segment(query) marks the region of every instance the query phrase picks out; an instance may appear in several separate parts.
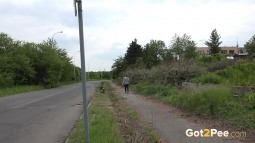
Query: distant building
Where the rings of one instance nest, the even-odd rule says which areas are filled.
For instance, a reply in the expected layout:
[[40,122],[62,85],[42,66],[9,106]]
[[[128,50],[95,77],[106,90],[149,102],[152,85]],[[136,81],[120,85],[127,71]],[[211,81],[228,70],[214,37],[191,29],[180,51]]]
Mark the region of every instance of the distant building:
[[[223,46],[225,47],[221,47],[221,49],[220,53],[222,53],[228,55],[233,55],[231,56],[236,55],[247,55],[246,49],[242,47],[231,47]],[[197,49],[196,47],[196,52],[198,52],[200,54],[204,54],[209,55],[211,54],[210,51],[209,47],[198,47]]]
[[210,53],[209,47],[197,47],[196,50],[197,53],[201,54],[205,54],[209,55]]
[[246,48],[238,48],[238,55],[248,55]]

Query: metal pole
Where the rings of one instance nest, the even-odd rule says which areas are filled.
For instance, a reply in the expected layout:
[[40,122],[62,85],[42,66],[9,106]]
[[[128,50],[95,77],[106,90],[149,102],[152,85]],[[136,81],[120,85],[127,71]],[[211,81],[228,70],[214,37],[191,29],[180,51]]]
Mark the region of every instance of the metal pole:
[[63,31],[58,31],[60,32],[57,32],[52,35],[52,40],[54,36],[55,35],[59,33],[63,33]]
[[87,100],[86,91],[86,80],[85,63],[85,54],[84,45],[83,28],[83,24],[82,7],[82,2],[83,1],[79,0],[74,1],[78,3],[78,16],[79,26],[80,48],[81,62],[82,78],[82,82],[83,100],[83,104],[84,116],[85,134],[85,141],[86,143],[90,143],[89,134],[88,116]]
[[52,49],[53,47],[53,40],[55,39],[53,39],[55,35],[59,33],[63,33],[63,31],[59,31],[59,32],[54,33],[51,38],[52,42]]

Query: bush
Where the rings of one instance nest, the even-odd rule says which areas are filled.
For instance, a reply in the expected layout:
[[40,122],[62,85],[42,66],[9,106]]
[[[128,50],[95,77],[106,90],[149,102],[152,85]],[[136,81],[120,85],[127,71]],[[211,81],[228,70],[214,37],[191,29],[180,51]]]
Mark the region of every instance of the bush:
[[143,84],[136,84],[138,85],[133,85],[132,87],[135,92],[141,93],[149,96],[160,97],[165,97],[170,96],[174,94],[177,94],[177,92],[175,88],[174,88],[170,85],[159,85],[145,84],[147,85]]
[[255,84],[255,77],[254,73],[255,69],[255,63],[251,63],[253,62],[249,63],[241,63],[237,64],[232,67],[229,67],[224,70],[219,71],[215,72],[224,79],[226,79],[227,83],[235,85],[250,86]]
[[230,66],[232,66],[236,63],[232,60],[222,60],[224,61],[220,61],[214,62],[212,63],[208,66],[207,71],[212,72],[225,69],[226,68]]
[[209,74],[205,74],[197,78],[192,80],[194,82],[209,83],[218,84],[222,83],[222,77],[216,74],[212,73],[207,73]]
[[120,82],[123,79],[120,79],[126,75],[130,78],[131,85],[132,84],[140,83],[155,84],[172,84],[179,83],[185,80],[187,80],[196,76],[199,75],[205,71],[204,68],[202,68],[196,65],[194,61],[180,61],[172,63],[159,65],[155,67],[154,66],[151,70],[147,69],[141,68],[130,69],[123,72],[119,78]]
[[196,91],[188,91],[181,94],[171,96],[169,101],[170,103],[182,108],[187,109],[196,113],[208,115],[214,115],[217,113],[219,106],[220,106],[231,97],[232,93],[230,89],[225,87],[220,88],[218,87],[210,87],[212,88],[208,88],[200,89]]
[[0,73],[0,88],[4,88],[14,86],[13,75],[14,74],[6,73]]

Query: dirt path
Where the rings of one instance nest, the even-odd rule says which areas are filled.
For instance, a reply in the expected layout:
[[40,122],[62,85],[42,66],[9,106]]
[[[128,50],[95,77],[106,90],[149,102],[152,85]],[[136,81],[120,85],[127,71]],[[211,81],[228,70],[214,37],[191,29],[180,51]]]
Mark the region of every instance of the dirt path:
[[184,118],[179,117],[176,113],[176,109],[174,107],[168,106],[158,102],[155,102],[142,96],[135,94],[131,92],[129,94],[125,94],[123,88],[112,83],[111,84],[114,88],[118,90],[122,97],[126,98],[126,102],[133,108],[138,112],[142,119],[154,125],[154,126],[156,130],[160,135],[162,139],[163,140],[170,143],[241,143],[241,142],[230,138],[224,137],[187,137],[186,135],[186,131],[187,129],[191,129],[194,131],[200,131],[202,128],[203,130],[209,127],[204,125],[196,123],[193,123],[189,121]]

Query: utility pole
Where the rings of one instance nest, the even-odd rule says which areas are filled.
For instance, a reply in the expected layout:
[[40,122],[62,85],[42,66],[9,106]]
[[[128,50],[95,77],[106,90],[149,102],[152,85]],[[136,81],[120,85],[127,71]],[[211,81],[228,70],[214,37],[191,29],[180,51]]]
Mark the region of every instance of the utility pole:
[[85,62],[85,57],[84,42],[83,25],[82,5],[82,1],[80,0],[74,0],[74,4],[75,16],[77,16],[77,7],[76,7],[78,4],[78,14],[79,30],[80,48],[81,61],[82,79],[82,83],[83,99],[83,103],[84,117],[85,135],[85,141],[86,143],[90,143],[89,133],[88,116],[87,98],[86,91],[86,79]]

